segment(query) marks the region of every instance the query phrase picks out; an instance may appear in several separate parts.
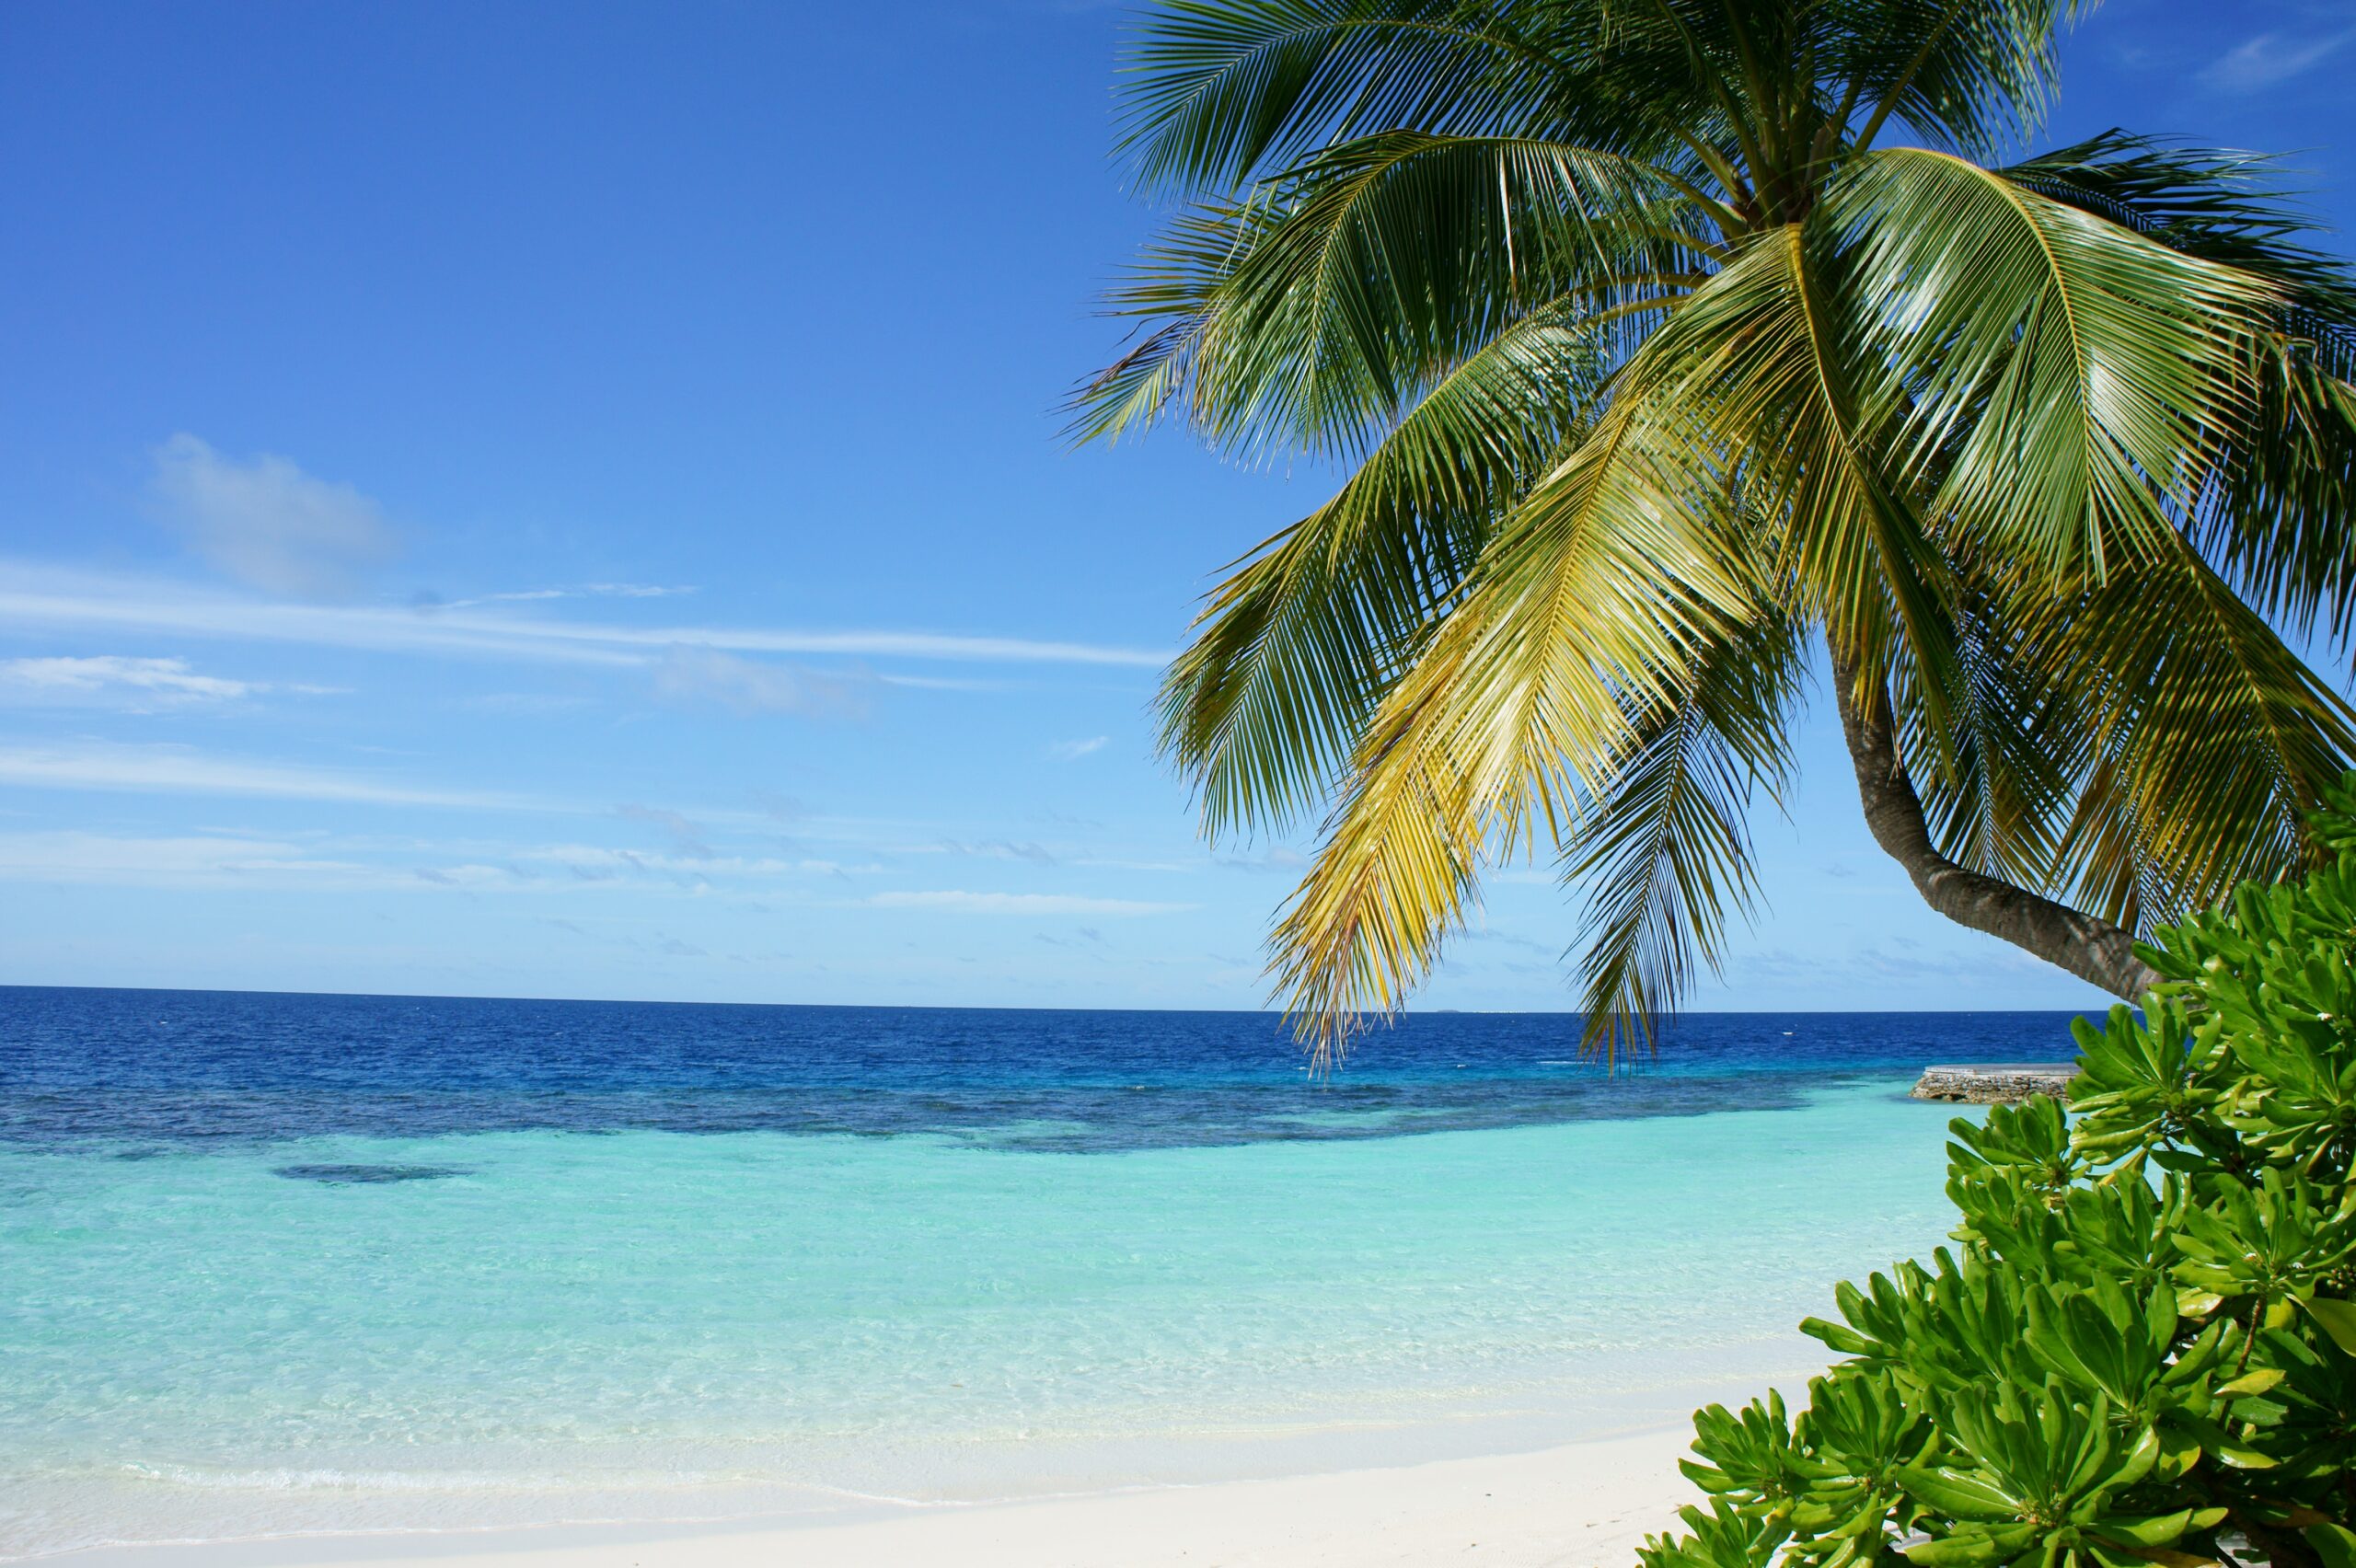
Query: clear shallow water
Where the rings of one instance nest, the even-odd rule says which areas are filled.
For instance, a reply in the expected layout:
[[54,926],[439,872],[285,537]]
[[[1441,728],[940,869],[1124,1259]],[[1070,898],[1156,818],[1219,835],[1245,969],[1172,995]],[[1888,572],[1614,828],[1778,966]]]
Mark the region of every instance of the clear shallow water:
[[1703,1396],[1814,1364],[1791,1324],[1825,1303],[1831,1280],[1934,1245],[1946,1224],[1939,1182],[1946,1113],[1902,1098],[1927,1060],[2050,1058],[2068,1050],[2062,1015],[1716,1015],[1686,1020],[1654,1066],[1609,1077],[1576,1063],[1575,1020],[1431,1015],[1370,1039],[1336,1080],[1311,1081],[1272,1021],[1259,1016],[733,1008],[0,989],[0,1556],[108,1541],[606,1517],[719,1516],[1179,1479],[1549,1441],[1669,1417]]

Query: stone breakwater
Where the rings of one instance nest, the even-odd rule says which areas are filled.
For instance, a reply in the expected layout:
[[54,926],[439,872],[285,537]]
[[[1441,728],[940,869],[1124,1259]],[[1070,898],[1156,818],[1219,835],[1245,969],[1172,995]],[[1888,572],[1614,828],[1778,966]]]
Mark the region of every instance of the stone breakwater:
[[2075,1063],[2016,1063],[2000,1064],[1934,1066],[1926,1068],[1911,1091],[1914,1099],[1976,1103],[2011,1103],[2041,1093],[2062,1098],[2079,1069]]

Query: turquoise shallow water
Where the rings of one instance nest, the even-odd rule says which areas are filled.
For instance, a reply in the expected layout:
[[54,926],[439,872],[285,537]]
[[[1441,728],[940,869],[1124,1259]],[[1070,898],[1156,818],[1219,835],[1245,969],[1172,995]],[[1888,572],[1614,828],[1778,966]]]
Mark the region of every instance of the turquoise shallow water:
[[[1821,1359],[1792,1325],[1827,1304],[1831,1281],[1934,1246],[1948,1222],[1940,1185],[1945,1111],[1904,1100],[1907,1072],[1867,1065],[1760,1094],[1776,1108],[1536,1121],[1410,1136],[1153,1142],[1075,1152],[1061,1144],[1085,1115],[1002,1119],[993,1136],[514,1125],[394,1136],[345,1128],[283,1136],[26,1136],[0,1143],[0,1554],[31,1555],[103,1541],[591,1518],[709,1517],[1176,1480],[1539,1444],[1667,1419],[1702,1398],[1779,1376],[1790,1386]],[[45,1080],[32,1094],[54,1122],[61,1091]]]

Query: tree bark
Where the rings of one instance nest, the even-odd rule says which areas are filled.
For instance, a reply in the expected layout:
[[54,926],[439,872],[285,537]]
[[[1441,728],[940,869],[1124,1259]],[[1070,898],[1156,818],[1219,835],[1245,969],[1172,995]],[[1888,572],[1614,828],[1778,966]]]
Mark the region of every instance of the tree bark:
[[1861,694],[1856,669],[1833,650],[1832,665],[1837,702],[1868,826],[1877,843],[1905,870],[1925,903],[1950,920],[2004,940],[2129,1002],[2138,1002],[2160,977],[2134,954],[2132,934],[2110,922],[1959,865],[1937,851],[1923,807],[1898,754],[1889,703],[1884,686],[1871,682]]

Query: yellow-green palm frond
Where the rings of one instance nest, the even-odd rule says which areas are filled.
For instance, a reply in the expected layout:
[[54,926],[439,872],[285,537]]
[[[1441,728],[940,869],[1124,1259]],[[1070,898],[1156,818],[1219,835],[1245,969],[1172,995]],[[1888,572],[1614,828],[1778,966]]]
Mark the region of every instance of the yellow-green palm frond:
[[2081,696],[2087,730],[2079,754],[2091,760],[2058,874],[2093,910],[2130,928],[2146,929],[2214,903],[2243,879],[2277,877],[2303,867],[2311,852],[2304,823],[2322,795],[2356,756],[2356,712],[2306,665],[2185,540],[2168,555],[2068,600],[2044,599],[2040,614],[2056,684]]
[[1946,587],[1950,570],[1917,508],[1918,494],[1884,460],[1893,421],[1887,405],[1877,405],[1845,312],[1842,262],[1829,236],[1795,224],[1760,237],[1743,264],[1757,271],[1756,322],[1730,372],[1739,390],[1731,432],[1755,475],[1747,496],[1751,509],[1772,519],[1778,576],[1786,576],[1847,662],[1881,681],[1897,665],[1915,667],[1923,732],[1943,762],[1952,757],[1948,698],[1963,682]]
[[1460,596],[1373,713],[1323,844],[1274,936],[1279,981],[1298,1026],[1323,1050],[1367,1013],[1388,1012],[1435,961],[1445,936],[1461,924],[1484,851],[1508,856],[1543,836],[1559,846],[1583,804],[1602,796],[1633,742],[1633,719],[1676,698],[1706,646],[1769,613],[1725,454],[1726,378],[1736,366],[1759,268],[1737,264],[1688,298],[1623,371],[1593,433],[1499,526]]
[[1652,160],[1690,152],[1695,129],[1713,142],[1724,99],[1692,71],[1684,31],[1657,7],[1585,3],[1511,6],[1452,0],[1174,0],[1153,11],[1128,57],[1120,146],[1147,187],[1168,190],[1235,190],[1292,167],[1325,148],[1371,133],[1405,130],[1447,135],[1517,135],[1571,141]]
[[1334,499],[1258,551],[1211,594],[1194,641],[1172,664],[1162,686],[1163,743],[1197,787],[1207,833],[1276,827],[1331,796],[1375,703],[1413,653],[1416,638],[1458,592],[1496,519],[1584,427],[1607,364],[1594,317],[1568,302],[1514,323],[1436,386],[1352,474]]

